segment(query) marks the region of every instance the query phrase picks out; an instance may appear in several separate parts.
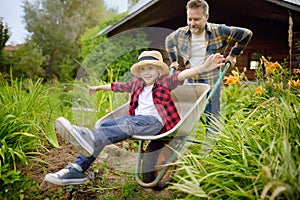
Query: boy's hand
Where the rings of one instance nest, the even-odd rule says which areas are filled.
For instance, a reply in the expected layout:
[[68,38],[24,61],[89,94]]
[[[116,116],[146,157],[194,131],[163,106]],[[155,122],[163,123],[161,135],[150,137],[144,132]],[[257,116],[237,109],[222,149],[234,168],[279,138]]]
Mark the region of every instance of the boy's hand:
[[217,53],[218,54],[213,54],[208,57],[203,65],[199,65],[199,66],[186,69],[180,72],[178,76],[178,80],[181,81],[185,80],[185,79],[193,77],[200,73],[207,72],[212,70],[218,67],[222,67],[225,65],[224,60],[225,62],[225,58],[221,54]]
[[108,84],[104,85],[92,86],[88,86],[88,93],[90,94],[94,94],[98,91],[103,90],[111,90],[111,84]]
[[88,86],[88,93],[91,94],[95,94],[97,91],[97,86]]
[[205,67],[205,71],[210,71],[218,67],[224,67],[225,63],[224,64],[225,58],[219,53],[215,54],[213,54],[209,56],[206,60],[204,65]]

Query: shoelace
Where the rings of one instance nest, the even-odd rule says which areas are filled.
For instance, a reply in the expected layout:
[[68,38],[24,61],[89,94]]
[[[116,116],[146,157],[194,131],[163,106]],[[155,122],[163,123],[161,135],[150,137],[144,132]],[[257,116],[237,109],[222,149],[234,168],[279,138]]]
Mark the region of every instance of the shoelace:
[[69,168],[66,168],[62,169],[56,173],[58,175],[62,177],[63,176],[69,173],[70,171],[70,169]]
[[82,134],[86,134],[87,129],[86,131],[85,128],[80,126],[73,125],[73,128],[77,130],[76,131],[80,132]]
[[89,129],[85,127],[81,126],[72,125],[75,130],[83,135],[88,134],[93,138],[90,139],[95,140],[94,136],[93,135]]
[[76,170],[76,167],[73,163],[71,164],[66,168],[62,169],[56,173],[57,175],[62,176],[63,176],[69,173],[70,172],[70,168],[75,168]]

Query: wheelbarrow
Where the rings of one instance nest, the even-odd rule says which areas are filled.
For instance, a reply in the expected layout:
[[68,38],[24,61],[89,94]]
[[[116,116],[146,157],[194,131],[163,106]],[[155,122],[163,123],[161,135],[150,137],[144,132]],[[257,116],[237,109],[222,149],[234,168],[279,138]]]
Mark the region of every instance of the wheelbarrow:
[[[209,95],[207,95],[210,89],[209,84],[197,83],[191,83],[178,86],[175,90],[171,93],[175,103],[181,119],[172,129],[162,134],[148,136],[134,135],[133,134],[132,139],[139,140],[135,178],[136,182],[141,186],[145,188],[150,188],[153,190],[160,191],[168,186],[173,175],[172,170],[174,161],[176,161],[178,154],[183,148],[187,141],[196,143],[200,143],[199,141],[189,140],[189,136],[197,124],[207,105],[210,99],[216,91],[216,89],[221,82],[227,70],[230,66],[230,62],[227,62],[218,80],[212,89]],[[106,120],[121,116],[128,115],[128,111],[129,103],[126,103],[103,117],[96,122],[95,128],[99,127],[100,123]],[[143,144],[147,141],[146,145]]]

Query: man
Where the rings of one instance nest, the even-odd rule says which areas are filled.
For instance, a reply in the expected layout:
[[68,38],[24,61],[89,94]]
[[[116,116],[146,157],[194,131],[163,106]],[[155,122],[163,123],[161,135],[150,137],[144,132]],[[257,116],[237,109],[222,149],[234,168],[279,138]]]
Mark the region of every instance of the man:
[[[209,14],[209,6],[205,0],[189,0],[186,6],[187,14],[187,26],[179,28],[167,36],[165,43],[167,53],[168,52],[171,63],[170,67],[178,68],[178,57],[181,56],[186,68],[192,68],[202,64],[208,56],[215,53],[219,53],[223,55],[226,49],[232,41],[236,44],[231,49],[229,54],[226,58],[225,62],[230,61],[233,67],[236,63],[236,57],[242,54],[243,50],[249,42],[252,36],[252,33],[249,29],[237,27],[227,26],[223,24],[214,24],[208,22]],[[210,103],[207,106],[205,112],[208,115],[206,124],[210,125],[211,117],[218,117],[220,113],[220,86],[218,86],[215,93],[211,99]],[[205,73],[202,73],[192,78],[188,79],[188,82],[208,83],[212,88],[220,74],[220,67],[213,70]],[[209,134],[212,128],[211,126],[207,133]]]

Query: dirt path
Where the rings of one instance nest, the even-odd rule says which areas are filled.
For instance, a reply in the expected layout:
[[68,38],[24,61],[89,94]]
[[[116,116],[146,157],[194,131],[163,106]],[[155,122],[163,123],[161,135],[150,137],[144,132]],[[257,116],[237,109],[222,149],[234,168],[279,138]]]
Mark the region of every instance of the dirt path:
[[[23,169],[23,174],[29,174],[32,180],[38,181],[40,185],[39,190],[41,195],[48,197],[53,193],[58,194],[61,189],[68,190],[71,192],[67,192],[59,199],[99,199],[99,193],[87,190],[86,189],[87,185],[85,184],[82,186],[57,186],[44,181],[44,178],[46,174],[51,172],[55,172],[63,168],[70,163],[72,163],[78,154],[76,150],[73,147],[58,136],[60,147],[58,148],[49,148],[48,152],[43,152],[44,156],[38,156],[48,164],[44,164],[34,161],[24,170]],[[118,171],[118,173],[109,173],[108,180],[112,182],[122,183],[128,181],[128,174],[133,174],[135,172],[136,160],[136,154],[126,150],[129,144],[125,141],[122,143],[118,144],[118,146],[112,145],[107,146],[99,156],[94,163],[95,165],[99,164],[103,164],[114,171]],[[157,200],[158,199],[168,199],[170,195],[168,190],[160,192],[156,192],[149,189],[145,189],[141,188],[144,194],[144,191],[151,196],[155,196]],[[80,197],[75,198],[71,196],[73,189],[81,191]],[[105,171],[99,171],[97,175],[98,177],[101,172],[104,176]],[[99,183],[88,183],[96,186]],[[134,181],[131,175],[130,178],[133,183]],[[79,195],[79,192],[76,193]]]

